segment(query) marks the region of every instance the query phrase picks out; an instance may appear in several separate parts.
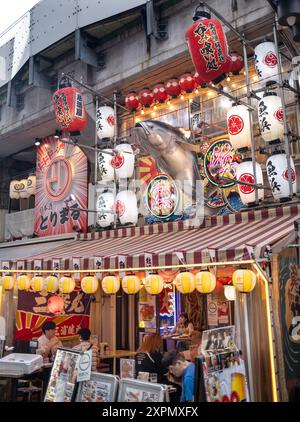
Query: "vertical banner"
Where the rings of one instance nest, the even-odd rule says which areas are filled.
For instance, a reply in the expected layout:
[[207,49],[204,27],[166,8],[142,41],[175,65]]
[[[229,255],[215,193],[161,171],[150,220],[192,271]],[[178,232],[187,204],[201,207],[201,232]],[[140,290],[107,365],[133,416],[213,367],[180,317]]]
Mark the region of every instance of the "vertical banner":
[[[144,255],[145,267],[147,267],[151,268],[153,265],[153,254],[151,253],[145,252]],[[146,277],[152,272],[150,271],[146,271],[145,273]]]
[[184,253],[180,251],[175,251],[175,253],[178,259],[181,263],[182,265],[186,265],[186,259],[185,261]]
[[42,270],[42,260],[34,260],[34,270],[38,271]]
[[25,261],[21,260],[18,260],[17,263],[17,267],[16,267],[18,271],[22,272],[25,268]]
[[[127,260],[126,256],[122,255],[118,255],[118,265],[119,269],[126,269],[126,264]],[[122,278],[126,275],[126,272],[124,271],[120,271],[119,273],[119,277]]]
[[88,199],[87,158],[81,149],[77,146],[66,144],[53,137],[45,138],[37,150],[36,183],[35,210],[35,220],[34,229],[39,237],[76,232],[87,232],[87,213],[79,211],[88,207]]
[[[10,261],[1,261],[1,269],[4,270],[9,270],[10,268]],[[2,273],[2,275],[6,275],[8,273]]]
[[60,259],[58,259],[54,258],[53,260],[52,258],[52,267],[53,271],[59,271],[60,269]]
[[[102,269],[102,265],[103,259],[104,258],[100,257],[95,256],[94,259],[94,269],[98,270]],[[98,279],[98,280],[102,280],[102,273],[100,272],[99,272],[95,273],[95,274]]]
[[[72,260],[72,269],[76,271],[79,270],[80,270],[81,264],[81,259],[78,257],[73,257]],[[78,272],[79,273],[74,273],[73,276],[75,280],[76,281],[80,281],[80,273]]]
[[213,299],[211,294],[208,294],[207,297],[207,323],[209,328],[213,328],[218,326],[218,301]]

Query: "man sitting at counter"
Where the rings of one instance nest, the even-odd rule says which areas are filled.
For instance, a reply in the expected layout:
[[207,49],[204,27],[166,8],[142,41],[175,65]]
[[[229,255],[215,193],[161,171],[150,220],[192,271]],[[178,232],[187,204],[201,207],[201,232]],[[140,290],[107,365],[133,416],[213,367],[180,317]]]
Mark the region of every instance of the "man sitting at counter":
[[48,362],[54,358],[57,350],[60,347],[62,347],[62,343],[55,335],[56,328],[56,324],[52,321],[46,321],[42,326],[43,333],[38,339],[38,348],[36,353],[41,354],[44,360],[44,362]]

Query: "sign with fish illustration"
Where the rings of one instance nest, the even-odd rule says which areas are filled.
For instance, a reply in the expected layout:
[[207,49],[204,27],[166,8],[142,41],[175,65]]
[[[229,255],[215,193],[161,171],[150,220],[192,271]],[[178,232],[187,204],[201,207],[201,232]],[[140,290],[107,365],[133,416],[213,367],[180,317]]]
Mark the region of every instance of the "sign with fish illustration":
[[211,145],[208,149],[205,155],[204,160],[204,172],[210,183],[221,188],[227,188],[233,186],[235,182],[230,182],[226,180],[218,179],[222,177],[231,179],[235,179],[235,174],[237,166],[241,160],[240,155],[236,153],[230,142],[226,139],[220,139]]

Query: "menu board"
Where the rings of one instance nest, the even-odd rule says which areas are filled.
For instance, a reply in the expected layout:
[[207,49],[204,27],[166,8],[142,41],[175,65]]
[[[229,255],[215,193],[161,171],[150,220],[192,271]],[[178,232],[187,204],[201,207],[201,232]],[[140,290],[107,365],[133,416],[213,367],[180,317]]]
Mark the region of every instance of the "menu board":
[[77,388],[77,384],[78,364],[81,356],[81,352],[70,349],[58,349],[56,354],[49,381],[44,401],[47,402],[70,402],[74,400]]
[[203,394],[202,401],[213,402],[228,402],[249,401],[245,363],[243,358],[235,343],[235,326],[224,327],[205,331],[203,333],[201,348],[202,362],[198,369],[202,372],[199,377],[203,383]]
[[117,390],[119,381],[118,377],[110,374],[106,374],[94,372],[92,372],[90,380],[80,383],[77,396],[75,401],[82,402],[114,402],[116,399]]

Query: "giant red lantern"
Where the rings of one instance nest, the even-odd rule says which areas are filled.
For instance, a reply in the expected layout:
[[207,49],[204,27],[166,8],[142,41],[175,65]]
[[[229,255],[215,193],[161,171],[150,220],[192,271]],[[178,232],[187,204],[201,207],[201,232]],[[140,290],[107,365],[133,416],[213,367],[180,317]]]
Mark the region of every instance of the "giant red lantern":
[[79,132],[83,130],[86,126],[86,122],[87,120],[85,107],[82,95],[79,89],[72,86],[70,86],[69,82],[64,80],[60,85],[60,89],[55,92],[52,99],[56,120],[61,130],[71,132]]
[[190,93],[195,89],[196,85],[193,75],[190,73],[186,73],[182,75],[179,80],[180,89],[188,93]]
[[126,95],[125,99],[125,103],[126,107],[132,111],[136,111],[138,109],[140,102],[139,104],[139,99],[137,93],[134,91],[132,91]]
[[227,40],[221,24],[218,20],[212,19],[209,13],[196,10],[196,13],[193,19],[195,22],[186,30],[186,39],[188,43],[190,54],[197,72],[204,82],[211,82],[218,83],[225,78],[226,74],[230,72],[232,67],[232,62],[228,50]]
[[56,295],[49,297],[47,304],[49,312],[55,315],[60,314],[64,309],[64,300],[61,296],[57,295]]
[[140,104],[145,107],[150,107],[152,104],[154,100],[152,91],[148,88],[144,88],[139,92],[138,97],[139,95]]
[[164,103],[168,98],[169,96],[166,90],[164,83],[161,82],[154,86],[153,92],[154,100],[160,103]]
[[240,71],[244,68],[244,61],[243,57],[236,52],[232,52],[231,54],[232,66],[231,71],[233,75],[238,75]]
[[171,78],[166,82],[165,87],[167,94],[171,96],[173,98],[175,98],[179,96],[181,92],[181,90],[178,79],[176,78]]

